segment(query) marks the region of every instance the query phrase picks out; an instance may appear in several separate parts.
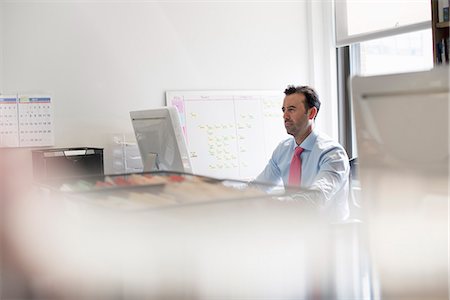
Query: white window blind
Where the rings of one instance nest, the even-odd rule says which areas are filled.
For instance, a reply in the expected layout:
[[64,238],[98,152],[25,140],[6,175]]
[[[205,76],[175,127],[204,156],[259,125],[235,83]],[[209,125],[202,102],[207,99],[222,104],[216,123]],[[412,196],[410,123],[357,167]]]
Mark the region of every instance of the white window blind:
[[430,28],[431,26],[431,4],[430,0],[335,0],[336,38],[336,46],[339,47],[351,44],[378,38]]

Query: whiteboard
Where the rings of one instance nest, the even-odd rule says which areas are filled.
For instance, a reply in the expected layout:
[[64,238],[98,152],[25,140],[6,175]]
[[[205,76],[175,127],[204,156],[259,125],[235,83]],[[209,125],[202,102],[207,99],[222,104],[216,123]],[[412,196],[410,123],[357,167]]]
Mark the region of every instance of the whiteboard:
[[229,178],[246,180],[255,178],[264,168],[276,146],[284,139],[288,137],[285,130],[281,110],[284,97],[283,93],[279,91],[166,91],[166,105],[177,107],[180,117],[181,125],[185,136],[192,165],[192,169],[195,174],[204,175],[221,178]]

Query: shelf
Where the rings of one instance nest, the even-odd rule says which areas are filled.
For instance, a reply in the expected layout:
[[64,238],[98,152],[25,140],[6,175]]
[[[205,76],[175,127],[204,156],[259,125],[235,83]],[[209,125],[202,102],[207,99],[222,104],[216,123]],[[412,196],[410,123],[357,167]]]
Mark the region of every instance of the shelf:
[[431,15],[433,46],[433,55],[434,65],[447,64],[449,63],[449,37],[450,21],[438,22],[439,18],[439,9],[437,0],[430,0],[431,8]]
[[448,21],[444,22],[442,22],[436,23],[436,28],[449,28],[450,26],[450,22]]

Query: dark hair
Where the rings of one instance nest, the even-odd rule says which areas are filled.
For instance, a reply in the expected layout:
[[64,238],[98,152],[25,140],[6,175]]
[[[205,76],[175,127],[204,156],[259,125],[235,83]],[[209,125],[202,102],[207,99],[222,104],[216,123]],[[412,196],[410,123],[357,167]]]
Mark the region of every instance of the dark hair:
[[321,103],[318,96],[316,92],[312,87],[306,86],[297,86],[289,85],[285,90],[284,92],[286,96],[297,93],[298,94],[302,94],[304,95],[306,100],[305,103],[305,109],[307,110],[313,107],[317,107],[317,112],[318,114],[321,104]]

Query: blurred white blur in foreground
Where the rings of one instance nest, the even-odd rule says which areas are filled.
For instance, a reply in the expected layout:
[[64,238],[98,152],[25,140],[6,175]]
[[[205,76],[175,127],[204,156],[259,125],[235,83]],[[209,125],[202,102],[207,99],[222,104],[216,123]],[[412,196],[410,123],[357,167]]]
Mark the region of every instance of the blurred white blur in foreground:
[[449,70],[447,66],[425,72],[367,77],[357,77],[352,80],[352,88],[356,123],[361,185],[367,224],[370,256],[376,296],[385,299],[448,299],[448,226],[449,166]]
[[[185,190],[176,190],[183,182],[165,185],[166,191],[179,195],[172,200],[183,204],[157,209],[121,209],[121,205],[104,206],[105,201],[98,201],[101,194],[115,204],[120,197],[138,198],[137,191],[146,187],[126,187],[110,190],[110,194],[102,191],[81,194],[42,190],[31,186],[31,179],[24,176],[12,176],[14,169],[24,163],[23,156],[11,151],[2,155],[2,176],[7,184],[3,200],[5,217],[2,221],[2,266],[4,273],[2,295],[23,299],[206,299],[217,298],[328,299],[336,297],[337,290],[333,280],[336,267],[334,254],[333,227],[319,216],[317,208],[293,201],[280,201],[259,191],[240,188],[237,193],[232,188],[208,183],[193,178],[184,185]],[[184,203],[196,193],[204,200],[197,203]],[[211,199],[204,194],[215,195]]]

